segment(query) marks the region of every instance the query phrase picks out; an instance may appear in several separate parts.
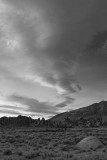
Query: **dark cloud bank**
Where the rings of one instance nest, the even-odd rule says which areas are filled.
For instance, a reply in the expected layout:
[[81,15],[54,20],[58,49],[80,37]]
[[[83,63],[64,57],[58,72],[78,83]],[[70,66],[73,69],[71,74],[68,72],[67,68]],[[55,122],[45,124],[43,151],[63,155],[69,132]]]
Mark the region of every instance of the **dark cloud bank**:
[[39,113],[46,114],[44,113],[49,114],[56,114],[57,113],[57,109],[53,107],[47,103],[45,102],[41,102],[36,99],[25,97],[23,96],[13,95],[8,98],[8,99],[14,102],[17,102],[23,105],[27,105],[28,107],[27,111],[30,112]]
[[[19,33],[18,34],[22,35],[23,41],[23,46],[27,49],[26,56],[31,59],[31,63],[32,63],[30,67],[33,74],[34,75],[41,77],[44,81],[54,86],[57,86],[69,93],[77,91],[80,89],[78,82],[75,79],[75,73],[78,63],[78,53],[76,53],[75,49],[75,45],[73,41],[74,36],[72,30],[71,32],[71,28],[73,24],[71,20],[75,21],[75,16],[71,18],[72,10],[73,9],[72,5],[75,6],[75,3],[70,3],[70,1],[66,3],[63,1],[56,2],[46,0],[45,2],[43,1],[34,1],[32,0],[31,2],[23,0],[18,2],[15,0],[16,1],[9,0],[8,3],[15,7],[16,11],[17,10],[19,6],[19,12],[16,12],[14,16],[10,14],[10,16],[8,13],[8,18],[12,17],[13,23],[12,25],[17,29]],[[70,9],[69,5],[72,7],[70,11]],[[76,9],[78,12],[78,5]],[[68,19],[66,22],[66,18]],[[18,13],[22,12],[21,14]],[[56,11],[55,9],[56,6]]]
[[103,53],[107,54],[106,51],[107,53],[107,30],[104,30],[104,31],[96,33],[97,34],[93,35],[88,45],[89,46],[87,46],[85,51],[92,51],[97,52],[101,54]]

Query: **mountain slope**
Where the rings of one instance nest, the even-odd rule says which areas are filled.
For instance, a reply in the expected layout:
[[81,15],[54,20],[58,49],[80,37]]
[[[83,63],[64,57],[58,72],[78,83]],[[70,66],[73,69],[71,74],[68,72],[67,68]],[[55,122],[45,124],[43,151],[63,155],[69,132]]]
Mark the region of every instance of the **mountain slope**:
[[57,115],[51,118],[50,121],[55,122],[59,122],[59,121],[63,122],[67,120],[65,119],[69,118],[71,121],[78,120],[81,118],[83,118],[87,120],[89,119],[102,118],[102,121],[105,121],[103,122],[107,121],[107,101],[100,101],[102,102],[92,104],[92,105],[85,107],[70,111],[71,112],[65,112]]

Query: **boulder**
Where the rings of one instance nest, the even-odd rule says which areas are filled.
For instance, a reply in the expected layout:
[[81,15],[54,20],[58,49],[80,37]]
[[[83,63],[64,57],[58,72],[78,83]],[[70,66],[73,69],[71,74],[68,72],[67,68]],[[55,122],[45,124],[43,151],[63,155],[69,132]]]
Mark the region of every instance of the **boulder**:
[[97,137],[93,136],[89,136],[85,138],[80,141],[76,146],[77,148],[84,151],[95,150],[100,147],[104,145],[102,143]]

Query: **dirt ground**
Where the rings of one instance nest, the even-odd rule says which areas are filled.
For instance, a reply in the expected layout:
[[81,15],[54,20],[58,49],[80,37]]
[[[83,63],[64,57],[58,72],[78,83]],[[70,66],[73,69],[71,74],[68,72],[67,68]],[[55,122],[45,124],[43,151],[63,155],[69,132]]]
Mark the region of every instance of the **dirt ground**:
[[[44,129],[39,129],[35,128],[36,129],[27,128],[11,129],[13,128],[9,129],[0,129],[0,160],[25,160],[29,159],[34,160],[107,160],[107,128],[103,128],[91,129],[92,128],[84,129],[67,129],[66,131],[62,130]],[[104,145],[105,146],[99,148],[96,150],[91,150],[87,152],[83,151],[82,151],[76,148],[76,144],[81,140],[89,135],[93,135],[99,138],[99,139]]]

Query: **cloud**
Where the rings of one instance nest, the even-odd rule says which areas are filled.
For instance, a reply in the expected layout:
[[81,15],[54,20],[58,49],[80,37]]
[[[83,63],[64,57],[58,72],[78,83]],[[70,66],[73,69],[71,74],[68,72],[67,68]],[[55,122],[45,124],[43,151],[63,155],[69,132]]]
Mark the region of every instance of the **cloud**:
[[[17,103],[17,101],[15,104],[11,105],[0,105],[0,116],[5,116],[3,115],[10,116],[16,116],[20,115],[29,116],[37,118],[39,117],[43,117],[43,114],[41,113],[32,112],[32,111],[28,109],[28,110],[26,109],[30,107],[28,106],[23,104],[23,106],[21,103]],[[46,119],[48,116],[49,115],[45,115]],[[50,115],[52,116],[51,113]]]
[[20,107],[20,103],[23,107],[23,105],[27,106],[26,112],[30,115],[32,114],[35,115],[39,114],[46,115],[44,114],[49,115],[53,115],[58,113],[58,109],[55,109],[52,105],[47,103],[48,102],[41,102],[36,99],[26,97],[17,95],[13,95],[9,97],[8,96],[8,101],[9,99],[12,103],[13,102],[17,104],[18,102]]
[[18,115],[22,113],[24,112],[22,111],[24,111],[22,106],[20,107],[21,106],[17,107],[16,105],[0,105],[0,115],[3,113],[8,115],[12,114],[10,115]]
[[60,103],[54,106],[57,108],[62,108],[67,106],[66,102],[61,102],[63,103]]
[[107,50],[107,30],[105,30],[101,32],[98,32],[92,36],[92,37],[87,47],[86,46],[86,51],[95,51],[99,53],[105,53]]
[[[71,95],[65,93],[61,95],[61,98],[62,96],[64,101],[55,105],[56,108],[63,108],[69,105],[70,104],[71,104],[75,101],[75,97],[74,99]],[[60,99],[60,96],[59,97]]]
[[11,114],[11,116],[15,115],[15,116],[19,115],[19,112],[12,110],[0,110],[0,116],[3,115],[1,116],[7,115],[5,116],[10,116]]
[[[1,35],[0,42],[1,58],[0,62],[2,67],[8,68],[9,71],[17,77],[22,78],[26,80],[31,80],[32,82],[39,83],[44,86],[52,88],[56,88],[60,93],[65,92],[72,93],[80,90],[79,84],[75,79],[75,72],[78,65],[77,58],[78,57],[74,52],[70,45],[70,41],[69,32],[63,33],[65,32],[58,21],[59,17],[56,17],[56,20],[48,18],[46,8],[44,7],[36,0],[35,4],[33,0],[31,5],[28,1],[16,1],[8,0],[10,1],[5,0],[5,1],[0,0],[1,7],[0,18],[1,16],[0,27],[1,27],[0,31]],[[48,11],[50,12],[48,13],[54,17],[55,12]]]

